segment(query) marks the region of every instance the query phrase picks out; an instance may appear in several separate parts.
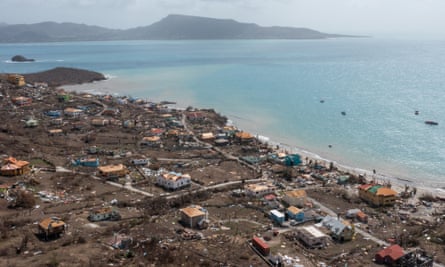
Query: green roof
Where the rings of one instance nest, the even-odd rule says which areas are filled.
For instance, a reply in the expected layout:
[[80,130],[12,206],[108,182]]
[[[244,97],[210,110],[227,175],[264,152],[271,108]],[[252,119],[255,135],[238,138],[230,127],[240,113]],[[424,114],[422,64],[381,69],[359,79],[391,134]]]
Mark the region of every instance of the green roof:
[[377,185],[373,186],[367,190],[373,194],[376,194],[378,189],[382,187],[381,185]]

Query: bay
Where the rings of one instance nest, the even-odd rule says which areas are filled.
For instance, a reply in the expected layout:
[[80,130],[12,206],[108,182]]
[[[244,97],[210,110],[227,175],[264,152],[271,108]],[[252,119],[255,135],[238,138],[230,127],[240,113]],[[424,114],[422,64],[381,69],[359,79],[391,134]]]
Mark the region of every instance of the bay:
[[[89,90],[95,92],[115,93],[158,100],[176,101],[181,106],[193,106],[203,108],[212,108],[230,118],[239,127],[253,133],[267,136],[274,141],[307,151],[340,164],[368,170],[375,169],[378,173],[441,187],[445,184],[445,167],[445,120],[445,42],[433,40],[393,40],[370,38],[309,40],[241,40],[219,41],[133,41],[21,44],[0,44],[0,71],[24,73],[44,70],[58,66],[82,68],[101,72],[113,77],[105,82],[69,87],[73,90]],[[35,63],[10,63],[10,58],[17,54],[36,59]],[[438,126],[425,125],[425,119],[439,122]],[[419,115],[413,114],[418,109]]]

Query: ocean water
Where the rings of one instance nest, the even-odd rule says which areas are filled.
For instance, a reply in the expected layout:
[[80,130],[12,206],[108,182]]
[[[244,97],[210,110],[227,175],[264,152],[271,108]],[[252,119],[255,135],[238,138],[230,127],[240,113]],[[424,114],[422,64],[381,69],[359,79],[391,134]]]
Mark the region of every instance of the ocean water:
[[[103,72],[111,77],[108,81],[68,88],[74,90],[113,93],[151,99],[177,101],[179,106],[193,106],[203,108],[214,108],[231,119],[239,128],[268,137],[273,141],[313,153],[342,165],[368,170],[375,169],[377,173],[441,187],[445,185],[445,41],[434,41],[392,40],[368,38],[351,39],[311,40],[242,40],[220,41],[137,41],[19,44],[0,45],[0,71],[24,73],[44,70],[58,66],[82,68]],[[17,54],[36,59],[35,63],[10,63],[10,58]],[[424,120],[433,120],[439,122],[438,126],[425,125]],[[416,109],[421,114],[415,115]]]

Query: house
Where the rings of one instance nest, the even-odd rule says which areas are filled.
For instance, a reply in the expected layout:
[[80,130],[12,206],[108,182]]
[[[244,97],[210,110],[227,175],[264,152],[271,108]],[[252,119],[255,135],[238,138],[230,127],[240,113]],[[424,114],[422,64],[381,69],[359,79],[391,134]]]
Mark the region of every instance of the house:
[[100,163],[99,160],[99,158],[81,158],[72,161],[72,165],[77,166],[94,167],[98,167]]
[[201,140],[206,141],[213,141],[215,138],[214,134],[211,132],[205,132],[207,133],[202,133],[200,137]]
[[358,187],[359,193],[359,197],[374,206],[389,206],[394,205],[396,200],[397,192],[386,186],[375,184],[363,184]]
[[349,223],[349,222],[338,219],[335,218],[328,215],[321,222],[323,227],[327,228],[330,232],[332,237],[340,242],[352,240],[355,234],[355,230],[354,225]]
[[122,164],[118,164],[116,165],[109,165],[98,167],[100,177],[101,176],[107,178],[116,178],[125,176],[129,172],[127,168]]
[[61,118],[54,118],[56,119],[52,119],[50,122],[51,125],[62,125],[63,123],[63,119]]
[[23,86],[27,85],[26,84],[24,76],[17,74],[9,74],[8,77],[8,81],[13,84],[20,87]]
[[38,126],[39,122],[38,124],[38,121],[32,118],[31,118],[25,121],[25,127],[29,128],[33,128]]
[[105,207],[100,209],[94,210],[89,214],[88,219],[90,221],[94,222],[108,220],[112,220],[112,221],[121,219],[121,217],[118,211],[111,207]]
[[119,114],[119,109],[110,107],[107,107],[102,113],[103,116],[115,116]]
[[270,184],[249,184],[245,186],[245,193],[247,196],[256,197],[261,197],[265,195],[270,194],[275,192],[276,188],[274,185]]
[[62,133],[64,133],[62,129],[50,129],[49,131],[48,129],[48,134],[51,136],[60,136],[64,134]]
[[166,189],[174,190],[188,186],[191,184],[191,179],[190,175],[173,172],[167,172],[158,176],[157,179],[156,183],[160,186],[165,188]]
[[74,108],[66,108],[64,111],[65,116],[69,117],[76,118],[80,117],[83,113],[84,111],[80,109]]
[[19,97],[12,98],[12,102],[17,106],[27,106],[32,104],[32,99],[28,97],[19,96]]
[[304,226],[296,228],[296,238],[304,243],[307,247],[312,248],[322,248],[326,247],[328,239],[328,236],[313,226]]
[[401,259],[405,254],[403,248],[396,244],[395,244],[381,250],[375,254],[375,259],[376,263],[380,264],[391,265],[395,265],[399,259]]
[[201,122],[205,120],[206,119],[205,115],[201,112],[191,112],[186,115],[187,120],[188,120],[192,122]]
[[359,211],[356,215],[356,219],[359,221],[363,223],[367,223],[368,221],[368,215],[363,212],[364,211]]
[[161,138],[158,136],[149,136],[147,137],[143,137],[142,141],[140,143],[141,146],[156,147],[160,147],[161,145]]
[[46,112],[45,111],[45,115],[46,115],[50,117],[57,118],[61,116],[62,115],[62,111],[60,110],[50,110]]
[[149,159],[143,158],[139,158],[141,159],[132,159],[130,162],[131,164],[136,165],[145,165],[149,164]]
[[402,257],[397,262],[399,266],[406,266],[425,267],[433,267],[434,263],[434,258],[432,255],[428,255],[425,250],[417,249],[415,250],[407,253]]
[[273,153],[268,155],[268,159],[271,161],[276,163],[279,164],[287,166],[295,166],[301,164],[301,156],[297,154],[289,154],[281,152],[279,153]]
[[123,234],[114,234],[114,235],[110,240],[108,243],[110,246],[116,249],[129,249],[133,242],[133,240],[130,236]]
[[201,228],[199,229],[205,228],[205,226],[208,222],[208,211],[202,207],[197,205],[193,205],[182,209],[180,209],[181,217],[181,222],[188,227],[193,228]]
[[288,206],[287,213],[289,218],[298,221],[303,221],[304,219],[304,214],[303,210],[298,208],[294,206],[290,206],[289,208]]
[[283,198],[283,200],[287,205],[292,206],[301,207],[305,207],[305,206],[307,202],[307,195],[306,191],[302,189],[297,189],[299,190],[294,190],[285,192]]
[[361,222],[366,223],[367,223],[368,219],[368,217],[364,212],[359,209],[351,209],[347,211],[345,217],[351,219],[356,219]]
[[284,223],[285,219],[285,214],[275,209],[270,211],[270,216],[273,221],[278,224],[281,225]]
[[243,143],[249,143],[255,139],[254,136],[247,132],[241,131],[235,133],[235,138],[238,142]]
[[4,176],[15,176],[25,174],[29,172],[30,171],[29,162],[25,161],[17,160],[18,159],[11,157],[7,158],[3,160],[3,165],[0,169],[0,174]]
[[51,236],[58,236],[65,231],[66,225],[60,218],[56,217],[49,217],[51,218],[46,218],[39,222],[38,227],[38,234],[43,235],[46,239]]
[[96,126],[104,126],[109,124],[111,122],[107,119],[99,118],[95,118],[91,120],[91,125]]
[[150,129],[150,135],[155,136],[161,136],[165,133],[165,129],[157,128],[154,128]]
[[70,101],[71,97],[70,95],[65,93],[62,93],[57,96],[59,102],[66,102]]

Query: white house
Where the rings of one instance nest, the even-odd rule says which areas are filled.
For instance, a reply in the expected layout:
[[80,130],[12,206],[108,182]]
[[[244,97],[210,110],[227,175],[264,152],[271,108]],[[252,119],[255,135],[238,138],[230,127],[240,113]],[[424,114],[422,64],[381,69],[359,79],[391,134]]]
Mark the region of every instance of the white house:
[[173,172],[167,172],[162,174],[157,177],[157,183],[158,185],[163,187],[166,189],[174,190],[188,186],[191,184],[191,178],[189,174],[184,174]]
[[296,229],[297,237],[300,240],[307,246],[311,248],[322,248],[326,246],[327,244],[328,236],[313,226],[302,226],[304,227],[299,227]]
[[261,197],[268,194],[274,193],[276,188],[274,185],[270,184],[249,184],[245,186],[245,191],[247,196],[250,196]]

